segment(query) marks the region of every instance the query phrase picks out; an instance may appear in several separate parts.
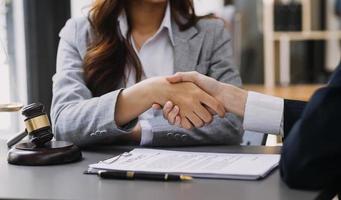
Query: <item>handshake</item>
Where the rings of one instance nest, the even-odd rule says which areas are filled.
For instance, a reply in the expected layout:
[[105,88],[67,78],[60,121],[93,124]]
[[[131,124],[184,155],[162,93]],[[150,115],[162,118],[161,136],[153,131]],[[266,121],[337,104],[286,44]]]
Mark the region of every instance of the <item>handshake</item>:
[[226,112],[233,113],[243,118],[247,96],[247,91],[244,90],[229,84],[222,83],[212,78],[203,75],[197,72],[181,72],[165,78],[156,78],[158,83],[157,85],[162,87],[155,87],[157,91],[154,94],[158,94],[152,108],[163,110],[163,114],[170,124],[176,125],[183,128],[190,129],[194,127],[199,128],[208,124],[213,120],[213,116],[217,115],[224,118]]

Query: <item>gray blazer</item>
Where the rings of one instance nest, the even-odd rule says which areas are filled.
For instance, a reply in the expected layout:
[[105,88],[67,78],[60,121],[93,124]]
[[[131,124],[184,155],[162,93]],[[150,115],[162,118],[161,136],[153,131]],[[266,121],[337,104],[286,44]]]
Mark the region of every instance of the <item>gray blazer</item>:
[[[94,97],[84,82],[82,65],[84,56],[92,37],[90,24],[84,16],[83,18],[69,19],[65,26],[60,33],[60,41],[57,58],[57,71],[53,78],[53,97],[51,111],[51,117],[54,131],[57,140],[71,141],[81,146],[106,143],[114,143],[117,136],[131,133],[132,128],[136,125],[137,119],[121,128],[115,124],[115,104],[121,88],[99,97]],[[240,77],[233,60],[230,36],[224,27],[223,21],[216,19],[201,19],[196,26],[181,32],[176,24],[172,23],[175,47],[174,64],[175,72],[190,71],[194,70],[223,82],[241,86]],[[190,130],[185,130],[169,124],[163,117],[161,111],[159,115],[149,120],[153,134],[152,146],[172,146],[218,144],[240,144],[242,136],[241,119],[232,114],[228,114],[223,118],[215,117],[212,124],[202,128]]]

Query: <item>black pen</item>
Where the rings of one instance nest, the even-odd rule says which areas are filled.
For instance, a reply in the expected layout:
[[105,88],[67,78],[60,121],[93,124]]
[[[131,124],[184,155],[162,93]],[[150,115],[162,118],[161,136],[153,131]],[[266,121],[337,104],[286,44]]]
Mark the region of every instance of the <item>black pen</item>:
[[148,180],[169,181],[187,181],[192,180],[191,176],[162,173],[145,173],[141,172],[125,171],[108,171],[104,170],[94,171],[88,170],[83,173],[88,174],[96,174],[100,177],[104,179],[123,179],[132,180],[137,179]]

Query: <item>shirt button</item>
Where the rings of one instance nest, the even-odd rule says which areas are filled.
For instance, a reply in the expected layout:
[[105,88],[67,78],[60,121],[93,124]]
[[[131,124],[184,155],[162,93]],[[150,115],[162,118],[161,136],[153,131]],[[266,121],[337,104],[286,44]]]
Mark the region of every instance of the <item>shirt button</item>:
[[180,134],[175,134],[175,138],[176,140],[180,140],[181,136]]
[[186,135],[182,135],[181,138],[182,141],[186,141],[188,138],[188,136]]
[[166,137],[167,136],[169,138],[173,137],[173,134],[171,133],[167,133]]

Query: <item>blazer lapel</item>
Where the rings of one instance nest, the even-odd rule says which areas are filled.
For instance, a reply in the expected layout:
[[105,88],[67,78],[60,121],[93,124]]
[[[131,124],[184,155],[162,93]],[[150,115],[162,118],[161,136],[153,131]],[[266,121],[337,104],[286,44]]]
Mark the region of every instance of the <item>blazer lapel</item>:
[[184,31],[180,31],[178,26],[176,23],[172,23],[173,34],[174,38],[174,72],[189,71],[194,71],[196,66],[198,63],[199,56],[203,41],[204,36],[202,35],[204,34],[198,34],[198,30],[194,27],[192,27]]

